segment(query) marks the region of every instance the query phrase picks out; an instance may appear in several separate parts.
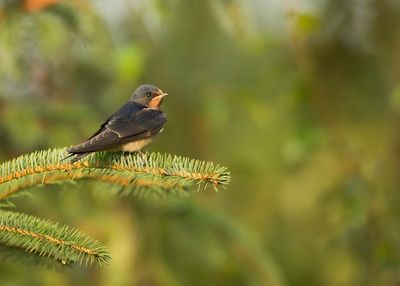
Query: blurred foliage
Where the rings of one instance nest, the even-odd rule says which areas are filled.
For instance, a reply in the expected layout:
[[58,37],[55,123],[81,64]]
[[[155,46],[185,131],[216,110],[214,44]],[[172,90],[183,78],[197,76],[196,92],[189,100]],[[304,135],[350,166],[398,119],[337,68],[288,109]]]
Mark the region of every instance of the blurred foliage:
[[219,162],[228,166],[234,178],[227,191],[216,194],[200,193],[176,205],[166,202],[152,203],[131,199],[111,200],[105,193],[94,196],[68,185],[68,192],[45,190],[37,194],[35,201],[21,199],[16,204],[30,214],[56,219],[77,227],[109,244],[113,260],[110,266],[83,273],[78,270],[55,272],[0,260],[0,284],[5,285],[189,285],[399,285],[400,242],[399,219],[399,162],[400,138],[396,128],[400,115],[400,2],[392,0],[249,1],[231,0],[199,1],[170,0],[84,1],[56,1],[29,9],[28,1],[2,1],[0,6],[0,159],[5,160],[20,154],[40,149],[75,144],[92,133],[105,118],[129,98],[131,92],[141,83],[154,83],[170,94],[163,107],[169,119],[164,132],[149,149]]

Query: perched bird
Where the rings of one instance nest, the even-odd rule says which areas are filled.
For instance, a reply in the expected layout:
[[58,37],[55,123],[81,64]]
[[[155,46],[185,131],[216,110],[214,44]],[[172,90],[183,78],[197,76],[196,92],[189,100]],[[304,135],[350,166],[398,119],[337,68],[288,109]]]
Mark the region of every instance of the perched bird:
[[163,126],[166,121],[166,115],[160,110],[160,106],[164,98],[167,94],[160,89],[152,85],[146,84],[138,87],[134,92],[129,101],[125,104],[117,111],[110,116],[92,136],[82,143],[67,149],[69,156],[65,158],[73,157],[71,163],[75,162],[93,152],[109,150],[135,152],[140,150],[151,142],[154,136],[162,131]]

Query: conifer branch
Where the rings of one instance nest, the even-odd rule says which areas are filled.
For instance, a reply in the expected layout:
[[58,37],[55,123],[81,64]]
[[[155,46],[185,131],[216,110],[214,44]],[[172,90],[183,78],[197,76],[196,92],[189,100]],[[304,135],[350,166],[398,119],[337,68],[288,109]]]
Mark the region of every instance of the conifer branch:
[[0,201],[12,198],[22,191],[34,186],[82,180],[93,180],[119,186],[119,192],[139,194],[141,190],[155,190],[162,193],[178,193],[191,187],[197,185],[198,189],[212,186],[216,190],[222,185],[229,183],[230,176],[225,167],[221,167],[210,162],[205,162],[178,156],[164,155],[157,153],[147,154],[128,154],[108,152],[94,154],[72,164],[62,159],[66,156],[65,149],[54,149],[31,153],[4,163],[0,167]]
[[[160,197],[167,194],[181,194],[193,187],[207,189],[210,185],[217,191],[219,187],[228,184],[230,180],[230,176],[225,167],[221,167],[210,162],[205,162],[178,156],[164,155],[157,153],[147,154],[130,154],[106,152],[93,154],[80,161],[73,163],[63,160],[66,155],[65,149],[55,149],[31,153],[4,163],[0,165],[0,203],[9,203],[8,200],[21,194],[33,187],[54,184],[90,180],[107,184],[109,192],[147,196],[150,192]],[[23,214],[0,210],[0,247],[12,250],[23,250],[32,254],[47,257],[54,261],[64,264],[78,263],[106,265],[110,259],[105,249],[100,243],[81,233],[66,226],[61,227],[55,223]]]
[[104,265],[109,263],[110,258],[106,249],[97,241],[78,231],[65,226],[60,227],[57,223],[55,223],[35,217],[15,212],[0,210],[0,244],[12,248],[19,248],[23,249],[27,252],[42,256],[49,257],[64,264],[77,263]]

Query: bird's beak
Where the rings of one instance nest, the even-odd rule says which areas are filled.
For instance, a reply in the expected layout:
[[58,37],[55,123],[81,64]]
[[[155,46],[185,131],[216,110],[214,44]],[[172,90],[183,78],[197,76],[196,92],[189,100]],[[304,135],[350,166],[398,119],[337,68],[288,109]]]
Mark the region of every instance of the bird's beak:
[[161,103],[162,105],[163,98],[167,95],[169,94],[165,93],[162,92],[161,94],[153,98],[149,103],[149,107],[152,108],[156,108],[160,107]]

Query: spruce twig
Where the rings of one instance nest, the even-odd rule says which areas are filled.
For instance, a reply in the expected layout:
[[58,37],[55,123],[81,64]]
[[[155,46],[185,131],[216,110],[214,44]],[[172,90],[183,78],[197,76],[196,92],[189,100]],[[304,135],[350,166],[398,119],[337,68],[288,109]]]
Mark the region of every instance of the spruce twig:
[[183,157],[156,153],[134,154],[127,154],[107,152],[94,154],[80,161],[73,163],[61,160],[66,156],[65,149],[55,149],[31,153],[4,163],[0,166],[0,203],[17,195],[22,191],[34,186],[81,180],[93,180],[119,186],[120,190],[124,189],[129,193],[138,194],[140,190],[155,190],[166,193],[178,193],[196,185],[199,189],[211,186],[216,190],[230,181],[230,176],[225,167],[221,167],[210,162],[200,161]]
[[87,265],[97,264],[99,265],[108,264],[110,257],[104,247],[97,241],[78,231],[65,226],[60,226],[56,223],[20,213],[0,210],[0,244],[12,248],[19,248],[23,249],[27,252],[42,256],[49,257],[64,264],[77,263],[75,262],[83,263]]

